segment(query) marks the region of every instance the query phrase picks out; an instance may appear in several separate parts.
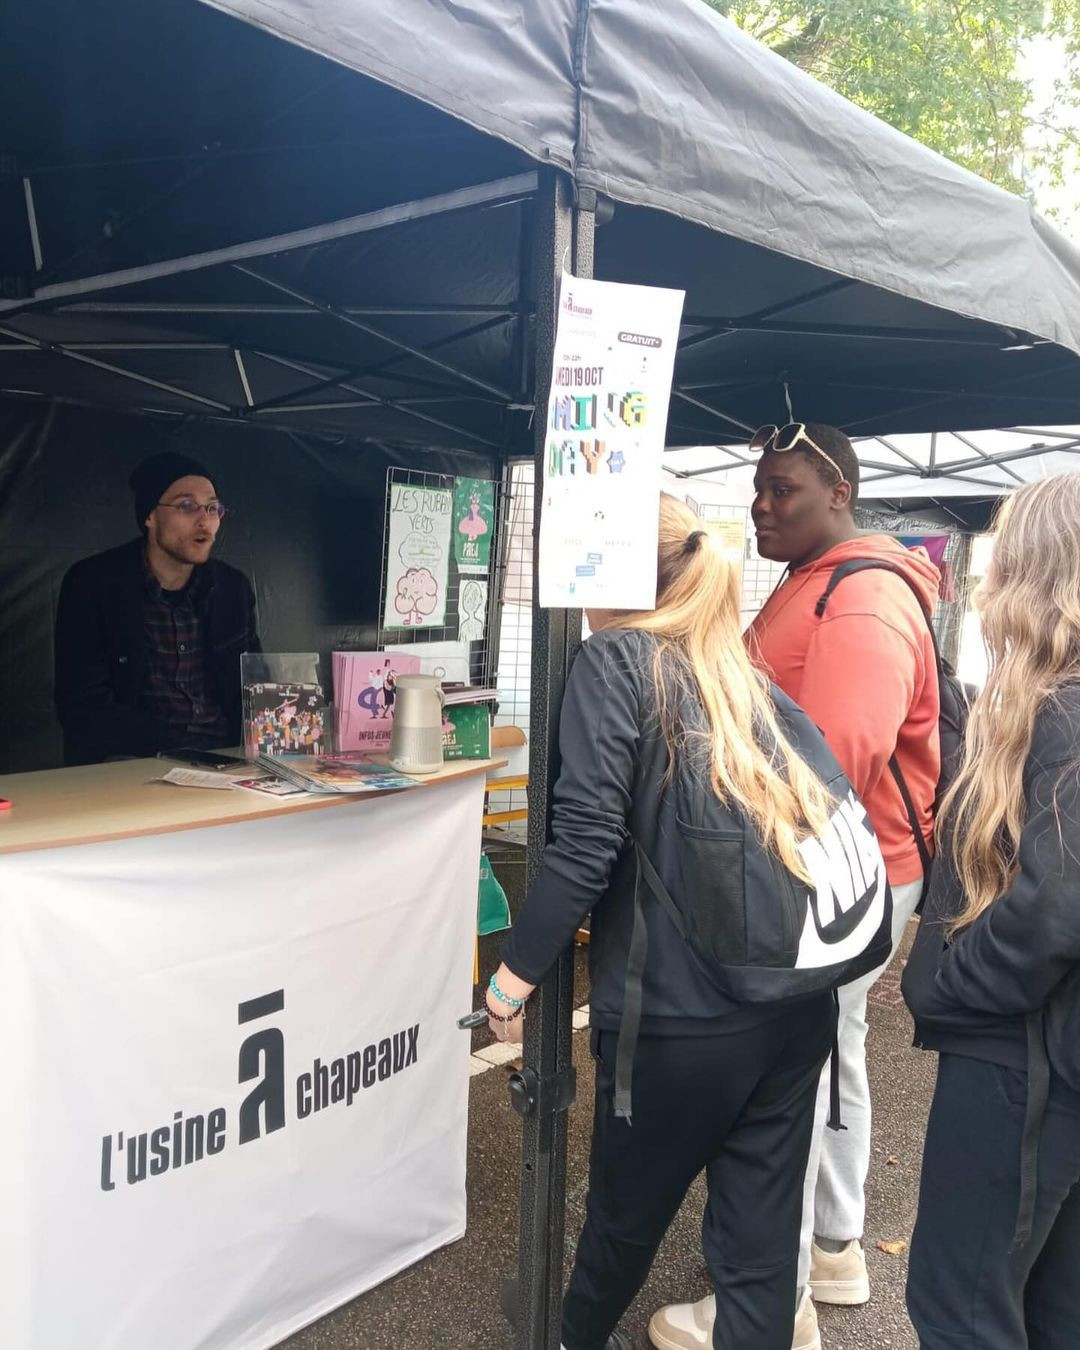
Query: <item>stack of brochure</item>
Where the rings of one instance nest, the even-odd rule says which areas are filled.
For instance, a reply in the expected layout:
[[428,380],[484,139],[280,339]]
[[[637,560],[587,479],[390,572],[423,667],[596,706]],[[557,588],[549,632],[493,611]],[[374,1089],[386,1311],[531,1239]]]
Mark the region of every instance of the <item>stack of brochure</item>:
[[478,686],[450,684],[443,682],[444,703],[447,708],[465,704],[497,700],[499,696],[498,688]]
[[399,675],[419,672],[422,664],[417,656],[399,652],[334,651],[332,659],[335,717],[336,750],[371,753],[385,750],[389,746],[396,695],[396,680]]
[[260,768],[272,773],[302,790],[314,793],[368,793],[417,787],[417,779],[405,775],[364,755],[342,753],[335,755],[314,756],[293,754],[272,756],[259,756],[256,762]]

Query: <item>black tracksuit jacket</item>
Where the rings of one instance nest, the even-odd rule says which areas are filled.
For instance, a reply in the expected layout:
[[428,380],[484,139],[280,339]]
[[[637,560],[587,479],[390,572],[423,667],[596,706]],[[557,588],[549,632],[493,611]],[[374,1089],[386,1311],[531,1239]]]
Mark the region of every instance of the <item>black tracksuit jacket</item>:
[[[570,673],[560,716],[561,769],[552,797],[552,842],[501,953],[514,974],[538,984],[590,912],[590,1024],[613,1031],[620,1028],[634,917],[633,886],[626,883],[635,863],[630,841],[636,838],[673,896],[683,894],[684,883],[675,794],[664,789],[668,755],[657,713],[653,674],[654,637],[635,629],[606,629],[584,643]],[[642,981],[642,1035],[705,1035],[755,1024],[773,1015],[778,1004],[741,1003],[723,994],[659,905],[645,906],[648,954]],[[846,782],[836,761],[806,714],[774,687],[775,707],[790,741],[827,783]],[[747,833],[747,886],[746,905],[777,903],[764,849]],[[755,879],[765,875],[770,879],[761,887]]]
[[1027,813],[1020,840],[1018,873],[1010,888],[973,922],[949,941],[945,929],[962,907],[963,897],[947,838],[939,851],[918,933],[901,985],[914,1019],[917,1046],[978,1058],[1026,1071],[1029,1067],[1026,1029],[1031,1015],[1039,1015],[1050,1068],[1075,1089],[1080,1089],[1080,682],[1064,686],[1038,713],[1023,779]]

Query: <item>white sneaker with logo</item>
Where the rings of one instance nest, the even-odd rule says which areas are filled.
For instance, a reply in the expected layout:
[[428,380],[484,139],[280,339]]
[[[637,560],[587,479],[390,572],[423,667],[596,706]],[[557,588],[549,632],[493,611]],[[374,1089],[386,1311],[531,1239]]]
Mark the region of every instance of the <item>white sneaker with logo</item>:
[[860,1242],[853,1238],[839,1253],[828,1252],[819,1247],[816,1241],[812,1243],[811,1254],[810,1287],[813,1299],[817,1302],[833,1305],[851,1306],[864,1304],[869,1301],[870,1291],[865,1256]]

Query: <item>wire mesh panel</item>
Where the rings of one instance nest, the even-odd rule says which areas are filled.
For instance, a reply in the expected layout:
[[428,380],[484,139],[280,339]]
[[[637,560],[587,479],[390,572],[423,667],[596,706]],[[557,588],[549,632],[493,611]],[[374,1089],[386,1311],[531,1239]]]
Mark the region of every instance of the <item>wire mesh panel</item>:
[[[493,524],[487,569],[463,571],[455,560],[454,537],[459,524],[451,508],[449,556],[447,560],[442,623],[428,623],[423,613],[419,611],[419,622],[409,622],[418,612],[406,613],[400,626],[387,626],[387,593],[390,571],[406,566],[407,557],[391,557],[391,518],[394,502],[402,503],[401,488],[414,492],[419,515],[431,508],[437,495],[443,503],[447,492],[452,505],[458,476],[392,466],[387,471],[378,635],[378,647],[409,645],[422,657],[427,644],[457,644],[453,650],[446,648],[448,680],[466,676],[469,683],[480,685],[492,681],[496,671],[494,655],[497,639],[497,567],[503,530],[502,483],[488,480],[493,496]],[[452,658],[460,654],[468,663],[462,671]],[[469,586],[478,581],[487,591]]]
[[[495,722],[497,726],[515,726],[528,736],[530,727],[533,595],[534,467],[532,461],[518,461],[507,466],[501,492],[503,526],[496,568],[498,613],[495,676],[500,695]],[[526,809],[526,794],[521,790],[490,794],[489,807],[494,812]],[[505,826],[507,835],[523,842],[526,833],[524,821]]]
[[742,522],[743,532],[742,569],[740,610],[741,626],[746,629],[760,610],[783,574],[785,564],[772,562],[759,556],[754,545],[754,536],[748,508],[744,506],[701,502],[687,495],[686,502],[703,521],[735,520]]

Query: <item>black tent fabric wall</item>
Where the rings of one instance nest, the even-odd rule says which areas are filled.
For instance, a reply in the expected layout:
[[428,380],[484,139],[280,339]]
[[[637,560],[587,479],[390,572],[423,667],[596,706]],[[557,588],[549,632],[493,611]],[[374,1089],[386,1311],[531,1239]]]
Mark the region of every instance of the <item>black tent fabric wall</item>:
[[[57,767],[62,752],[52,703],[53,626],[56,600],[64,571],[75,561],[137,535],[127,475],[140,459],[163,448],[183,449],[205,462],[228,509],[216,555],[245,571],[255,587],[261,636],[266,650],[330,652],[334,647],[374,645],[378,616],[386,469],[399,460],[389,451],[303,439],[285,432],[211,425],[192,426],[53,405],[34,406],[0,400],[0,773]],[[423,461],[434,472],[465,472],[489,477],[494,467],[490,459],[434,453]]]

